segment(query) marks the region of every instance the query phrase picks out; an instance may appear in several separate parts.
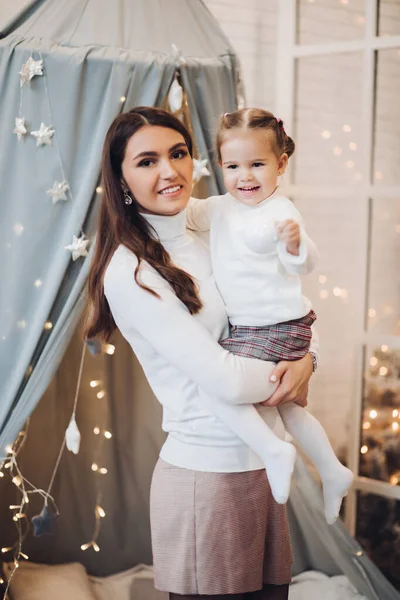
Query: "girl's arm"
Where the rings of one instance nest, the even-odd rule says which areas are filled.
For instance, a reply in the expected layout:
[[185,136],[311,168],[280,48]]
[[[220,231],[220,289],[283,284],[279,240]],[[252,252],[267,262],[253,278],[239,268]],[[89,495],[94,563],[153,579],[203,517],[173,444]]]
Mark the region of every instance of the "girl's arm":
[[187,227],[192,230],[197,231],[209,231],[211,222],[217,204],[221,196],[214,196],[204,199],[190,198],[187,208]]
[[292,220],[299,224],[300,230],[300,239],[299,254],[296,256],[288,252],[284,241],[279,241],[277,247],[279,259],[289,274],[293,274],[304,275],[309,273],[314,270],[318,259],[318,251],[315,244],[306,233],[304,221],[299,211],[289,199],[283,197],[276,200],[276,221],[281,222],[287,220]]
[[291,274],[306,275],[313,271],[318,261],[318,251],[314,242],[310,239],[305,230],[304,225],[301,221],[297,220],[300,226],[300,238],[299,255],[295,256],[287,251],[285,243],[283,241],[279,241],[277,246],[278,256],[280,261],[290,275]]
[[138,285],[133,277],[137,262],[136,256],[122,247],[113,258],[107,270],[104,281],[105,294],[115,320],[129,342],[130,333],[138,333],[150,343],[156,351],[198,385],[207,393],[234,404],[254,404],[262,402],[274,392],[277,384],[271,382],[269,377],[276,364],[249,358],[236,356],[223,349],[197,319],[191,316],[181,301],[177,298],[167,282],[157,273],[147,265],[142,263],[139,275],[143,283],[155,290],[161,298],[155,297]]
[[[295,274],[302,275],[310,273],[315,267],[318,259],[318,252],[314,243],[309,237],[306,232],[302,216],[289,199],[284,197],[280,197],[271,200],[271,204],[263,219],[263,212],[258,220],[252,223],[245,233],[247,245],[258,254],[263,254],[271,252],[271,241],[274,237],[277,242],[277,251],[279,260],[289,274]],[[293,221],[299,225],[300,233],[300,242],[298,255],[291,254],[287,250],[285,241],[279,239],[279,233],[278,229],[282,227],[285,221]]]

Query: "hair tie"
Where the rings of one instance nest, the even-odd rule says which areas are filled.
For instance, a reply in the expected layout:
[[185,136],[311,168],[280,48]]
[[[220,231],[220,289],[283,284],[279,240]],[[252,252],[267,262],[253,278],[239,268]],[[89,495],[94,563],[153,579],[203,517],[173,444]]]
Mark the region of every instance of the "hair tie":
[[276,119],[277,124],[280,126],[281,126],[283,133],[287,133],[285,131],[284,124],[281,118],[275,117]]

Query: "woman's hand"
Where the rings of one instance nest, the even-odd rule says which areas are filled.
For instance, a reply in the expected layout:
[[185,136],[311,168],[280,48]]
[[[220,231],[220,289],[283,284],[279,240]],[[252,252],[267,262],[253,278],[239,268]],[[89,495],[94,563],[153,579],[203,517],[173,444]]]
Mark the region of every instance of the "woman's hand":
[[306,354],[303,358],[295,361],[283,361],[279,362],[271,374],[270,381],[280,381],[276,390],[269,399],[261,403],[262,406],[267,406],[272,407],[289,402],[294,402],[299,405],[305,407],[307,406],[308,382],[313,372],[313,366],[310,354]]

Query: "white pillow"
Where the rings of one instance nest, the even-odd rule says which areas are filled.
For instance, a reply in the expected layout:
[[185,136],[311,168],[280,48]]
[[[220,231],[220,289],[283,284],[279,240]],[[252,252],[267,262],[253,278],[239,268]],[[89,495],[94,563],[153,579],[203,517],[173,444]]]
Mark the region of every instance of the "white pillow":
[[[81,564],[77,563],[63,564],[54,566],[38,564],[27,561],[21,561],[19,567],[12,578],[10,585],[10,597],[14,600],[97,600],[91,588],[88,577],[84,568]],[[8,580],[14,568],[14,563],[3,563],[3,569],[5,577]]]
[[323,573],[315,571],[307,571],[293,578],[289,593],[289,600],[359,600],[368,600],[365,596],[359,594],[346,576],[337,576],[329,577]]
[[154,588],[153,573],[152,567],[144,565],[137,565],[129,570],[106,577],[89,577],[92,584],[93,592],[97,600],[168,600],[168,594],[165,592],[160,592]]

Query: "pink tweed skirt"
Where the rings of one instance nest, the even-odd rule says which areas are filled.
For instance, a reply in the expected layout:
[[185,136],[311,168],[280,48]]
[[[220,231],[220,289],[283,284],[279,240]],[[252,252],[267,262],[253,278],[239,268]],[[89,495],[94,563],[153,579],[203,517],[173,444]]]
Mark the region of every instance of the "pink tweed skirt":
[[237,594],[259,590],[264,583],[282,585],[290,583],[291,577],[292,555],[286,507],[278,504],[273,499],[264,470],[234,473],[216,473],[196,471],[176,467],[159,459],[153,474],[150,503],[152,544],[156,588],[163,591],[185,595]]

